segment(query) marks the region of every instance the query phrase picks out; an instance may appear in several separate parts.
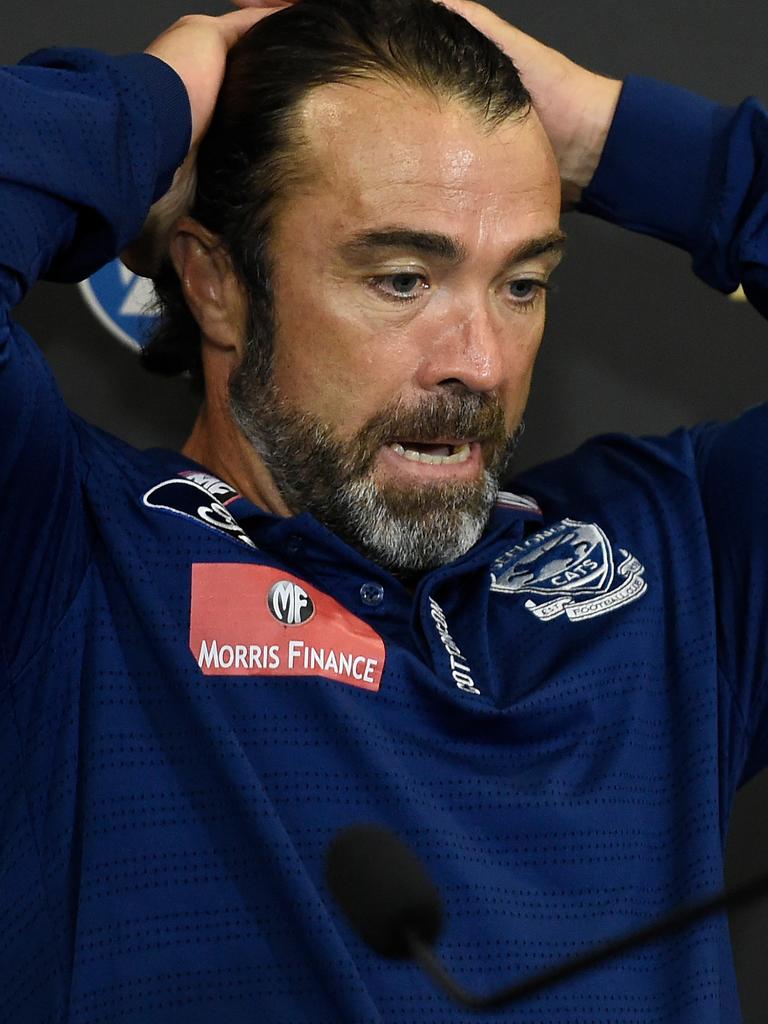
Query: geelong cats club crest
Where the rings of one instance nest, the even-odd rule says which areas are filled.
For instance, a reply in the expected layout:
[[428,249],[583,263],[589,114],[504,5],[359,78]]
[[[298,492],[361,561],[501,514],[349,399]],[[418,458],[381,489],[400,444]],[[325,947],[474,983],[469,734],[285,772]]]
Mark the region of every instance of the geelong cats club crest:
[[565,519],[536,533],[500,556],[491,568],[491,590],[508,594],[529,595],[524,606],[544,622],[565,614],[572,621],[590,619],[616,609],[642,596],[647,588],[643,565],[625,549],[618,549],[618,558],[604,533],[596,524]]

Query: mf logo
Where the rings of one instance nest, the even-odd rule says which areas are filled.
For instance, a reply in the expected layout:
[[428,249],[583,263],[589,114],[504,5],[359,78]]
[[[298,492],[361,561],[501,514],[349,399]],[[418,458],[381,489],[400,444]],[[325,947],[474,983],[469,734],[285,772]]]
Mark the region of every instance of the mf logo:
[[313,617],[315,610],[314,605],[308,593],[300,585],[288,580],[279,580],[270,588],[267,601],[270,612],[281,624],[294,626],[306,623]]

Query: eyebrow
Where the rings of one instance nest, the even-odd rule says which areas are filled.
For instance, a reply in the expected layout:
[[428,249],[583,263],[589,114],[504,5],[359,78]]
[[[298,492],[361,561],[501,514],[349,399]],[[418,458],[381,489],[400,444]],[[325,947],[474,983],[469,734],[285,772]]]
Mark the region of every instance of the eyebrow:
[[[340,254],[351,262],[358,262],[387,250],[411,250],[427,256],[433,256],[446,263],[457,266],[466,261],[468,257],[467,249],[459,239],[440,233],[420,231],[394,226],[359,233],[340,245]],[[509,252],[504,262],[506,266],[553,252],[561,255],[565,247],[566,235],[559,230],[537,238],[528,240]]]

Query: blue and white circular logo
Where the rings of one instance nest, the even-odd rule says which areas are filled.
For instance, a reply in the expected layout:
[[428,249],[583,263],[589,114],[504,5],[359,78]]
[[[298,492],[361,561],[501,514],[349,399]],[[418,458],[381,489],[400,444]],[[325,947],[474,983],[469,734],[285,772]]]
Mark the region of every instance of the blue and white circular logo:
[[151,280],[134,274],[117,258],[103,267],[88,279],[79,283],[79,287],[88,306],[103,326],[121,341],[136,351],[146,347],[158,317],[148,311],[156,296]]

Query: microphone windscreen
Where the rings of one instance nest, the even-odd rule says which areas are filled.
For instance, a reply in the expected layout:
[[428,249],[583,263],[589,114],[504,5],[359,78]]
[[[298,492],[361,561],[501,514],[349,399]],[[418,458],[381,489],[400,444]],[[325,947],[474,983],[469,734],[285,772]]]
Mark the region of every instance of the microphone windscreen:
[[430,947],[435,942],[442,928],[443,914],[439,893],[419,860],[394,834],[377,825],[360,824],[348,827],[337,834],[332,841],[326,857],[326,880],[328,887],[352,925],[364,941],[379,954],[391,958],[408,958],[411,954],[407,936],[410,931]]

